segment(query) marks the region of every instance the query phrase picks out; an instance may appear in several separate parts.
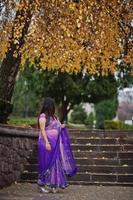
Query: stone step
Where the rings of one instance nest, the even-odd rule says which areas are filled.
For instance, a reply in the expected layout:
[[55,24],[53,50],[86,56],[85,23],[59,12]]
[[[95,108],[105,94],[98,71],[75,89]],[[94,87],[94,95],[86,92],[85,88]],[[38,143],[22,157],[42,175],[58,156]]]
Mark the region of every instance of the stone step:
[[[129,186],[127,187],[133,186],[133,182],[106,182],[108,181],[104,182],[94,181],[95,182],[85,181],[69,181],[69,184],[72,185],[91,185],[106,186]],[[32,180],[34,181],[30,181],[34,183],[37,181]]]
[[133,151],[133,145],[128,144],[126,145],[127,144],[121,145],[111,145],[105,144],[107,145],[103,144],[105,145],[98,144],[100,145],[92,145],[88,143],[88,144],[85,145],[81,144],[83,145],[79,144],[71,144],[72,151],[73,150],[85,150],[100,151]]
[[94,137],[105,138],[109,137],[110,138],[133,138],[133,134],[132,130],[124,131],[126,130],[112,130],[114,131],[108,130],[80,130],[72,129],[68,129],[68,133],[70,137]]
[[107,145],[114,144],[118,144],[116,145],[121,144],[119,145],[128,144],[132,144],[133,146],[133,139],[129,139],[125,138],[121,139],[122,138],[90,138],[80,137],[78,138],[70,138],[72,144],[90,144],[88,145],[100,144],[98,145],[106,144],[104,145],[109,144]]
[[[79,150],[84,151],[82,150],[87,151],[87,150],[90,151],[99,151],[97,152],[104,151],[133,151],[133,145],[131,144],[121,144],[123,145],[119,144],[102,144],[92,145],[91,143],[81,144],[73,144],[72,142],[71,146],[72,150]],[[37,150],[37,145],[36,146],[35,144],[33,148],[35,153]]]
[[[68,180],[71,181],[80,181],[97,182],[101,182],[99,183],[106,182],[126,182],[133,183],[133,174],[114,174],[98,173],[85,173],[79,172],[81,173],[78,173],[74,176],[69,178]],[[30,172],[28,173],[26,172],[21,175],[21,180],[37,180],[38,174],[37,172]]]
[[127,174],[129,175],[121,174],[110,174],[98,173],[100,174],[96,173],[77,173],[74,177],[70,177],[72,178],[68,180],[77,181],[83,181],[98,182],[102,182],[100,183],[105,182],[132,182],[133,184],[133,174]]
[[[86,173],[87,172],[92,173],[90,172],[95,173],[113,173],[122,174],[120,173],[125,174],[133,174],[133,166],[117,166],[113,165],[115,166],[103,165],[105,166],[101,165],[77,165],[78,169],[78,172],[82,172]],[[36,164],[32,165],[26,165],[25,167],[25,171],[23,172],[37,172],[38,168],[38,165]]]
[[114,165],[118,166],[127,165],[131,165],[132,167],[133,163],[133,159],[112,159],[110,158],[106,159],[102,159],[98,158],[100,159],[94,158],[90,159],[86,158],[75,158],[76,163],[82,165]]
[[[118,159],[106,158],[108,159],[102,158],[93,158],[89,159],[86,157],[75,157],[75,160],[77,164],[84,165],[119,165],[117,166],[124,165],[133,165],[133,158],[131,159]],[[37,164],[37,157],[35,158],[31,158],[27,161],[29,161],[29,164]]]
[[101,165],[78,165],[78,172],[87,173],[87,172],[90,173],[98,173],[113,174],[133,174],[133,166],[117,166],[113,165],[115,166],[103,165],[105,166]]
[[[87,151],[81,150],[83,151],[79,150],[73,150],[74,157],[79,157],[94,158],[100,158],[104,159],[108,158],[117,159],[129,159],[133,158],[133,151],[121,151],[117,152],[111,151],[105,151],[107,152],[103,151],[100,152],[96,151],[91,151],[85,150]],[[32,151],[31,152],[30,156],[33,157],[37,157],[37,149],[35,149]]]
[[[78,173],[73,177],[69,178],[69,184],[77,184],[88,185],[92,184],[111,185],[133,185],[133,135],[132,131],[116,131],[92,130],[75,130],[69,129],[68,132],[70,138],[71,146],[78,169]],[[37,171],[37,140],[33,147],[33,151],[31,151],[30,157],[28,160],[29,164],[26,165],[23,172],[21,177],[21,181],[26,182],[36,182],[38,174]]]
[[[94,181],[93,182],[89,181],[69,181],[69,185],[90,185],[105,186],[129,186],[127,187],[133,186],[133,182],[106,182],[108,181],[104,182]],[[26,179],[27,180],[21,180],[18,182],[23,183],[37,183],[37,179],[30,180]]]
[[[117,153],[121,152],[125,153],[129,152],[131,154],[133,151],[133,144],[126,144],[124,143],[125,141],[123,143],[119,144],[107,144],[109,143],[104,144],[100,144],[100,142],[98,145],[98,138],[96,141],[97,144],[94,144],[93,144],[89,142],[89,140],[87,140],[85,144],[78,143],[74,142],[76,143],[71,143],[71,147],[73,151],[79,153],[81,150],[81,154],[83,152],[91,152],[93,151],[95,155],[95,152],[100,153],[106,152]],[[33,153],[36,157],[37,155],[37,145],[34,145],[32,152],[31,150],[31,155],[33,155]],[[111,141],[110,142],[115,140],[109,139],[107,140]],[[94,143],[94,139],[90,141],[93,141],[93,143]],[[102,140],[105,142],[105,139]],[[117,139],[116,141],[118,141]],[[79,142],[78,140],[77,142]]]
[[117,159],[129,159],[133,158],[133,151],[129,152],[122,152],[124,151],[118,152],[110,151],[106,152],[100,151],[102,152],[92,151],[93,152],[87,151],[75,151],[77,150],[73,151],[74,156],[76,157],[80,157],[95,158],[100,158],[104,159],[108,158]]

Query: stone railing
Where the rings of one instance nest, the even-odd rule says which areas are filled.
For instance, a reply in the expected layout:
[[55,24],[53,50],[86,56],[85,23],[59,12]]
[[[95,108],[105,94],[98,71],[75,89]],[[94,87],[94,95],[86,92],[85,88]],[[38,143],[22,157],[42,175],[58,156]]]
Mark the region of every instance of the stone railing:
[[28,159],[33,149],[34,144],[36,143],[37,135],[38,135],[36,130],[31,128],[24,128],[12,126],[2,125],[1,123],[0,128],[0,188],[9,185],[14,182],[19,180],[25,164],[27,163],[27,159]]

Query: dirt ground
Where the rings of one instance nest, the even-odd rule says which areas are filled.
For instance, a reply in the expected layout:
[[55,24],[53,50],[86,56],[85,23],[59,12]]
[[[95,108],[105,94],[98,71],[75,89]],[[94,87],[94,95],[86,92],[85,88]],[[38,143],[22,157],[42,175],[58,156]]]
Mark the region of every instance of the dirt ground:
[[81,186],[71,185],[67,188],[63,190],[60,190],[59,193],[53,194],[54,193],[43,194],[39,191],[36,184],[26,183],[17,183],[5,188],[4,188],[0,190],[0,200],[132,200],[133,198],[133,187],[117,186]]

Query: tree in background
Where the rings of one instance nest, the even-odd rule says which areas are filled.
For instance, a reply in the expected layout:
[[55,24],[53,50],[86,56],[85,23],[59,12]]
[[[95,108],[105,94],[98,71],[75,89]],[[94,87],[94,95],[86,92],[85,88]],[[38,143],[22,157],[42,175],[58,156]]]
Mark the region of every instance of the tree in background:
[[13,111],[13,115],[24,117],[35,116],[37,115],[39,110],[40,110],[41,103],[44,90],[44,71],[39,70],[28,64],[29,66],[24,69],[24,70],[19,72],[17,79],[13,96],[12,101],[14,105]]
[[117,70],[116,76],[119,87],[119,89],[122,89],[127,87],[131,87],[133,84],[133,77],[132,70],[132,66],[131,64],[127,64],[123,62],[118,66],[118,72]]
[[112,120],[116,115],[117,108],[118,104],[116,96],[115,98],[114,96],[111,100],[111,98],[107,100],[104,100],[95,105],[96,119],[96,128],[98,128],[103,129],[104,127],[104,121],[107,120]]
[[54,98],[56,103],[57,111],[59,113],[59,117],[61,121],[61,122],[65,121],[70,110],[73,109],[74,105],[78,105],[82,102],[87,101],[89,101],[89,97],[85,89],[87,84],[90,80],[90,77],[87,73],[85,77],[84,78],[82,73],[75,74],[71,74],[58,72],[45,72],[44,91],[44,96],[50,96]]
[[132,39],[132,6],[133,8],[132,1],[105,1],[107,0],[99,1],[96,0],[92,1],[88,0],[84,2],[83,0],[78,1],[60,0],[55,1],[45,0],[22,0],[18,1],[14,0],[1,0],[0,5],[0,20],[1,24],[0,31],[0,40],[1,44],[0,59],[2,60],[0,70],[0,122],[6,122],[8,116],[12,109],[11,102],[16,77],[19,70],[19,67],[29,60],[34,63],[36,57],[39,57],[39,65],[43,69],[54,69],[65,72],[73,73],[78,73],[82,71],[82,65],[84,69],[91,74],[95,74],[99,75],[99,59],[102,64],[102,75],[108,74],[109,71],[113,73],[116,69],[116,63],[119,58],[131,63],[133,58],[132,55],[133,50]]
[[85,124],[85,121],[87,117],[87,113],[86,113],[84,108],[83,108],[81,104],[77,106],[74,106],[74,108],[71,114],[70,118],[70,122],[78,124]]
[[66,120],[68,112],[73,109],[74,105],[78,105],[82,102],[98,103],[102,100],[110,98],[117,94],[117,83],[113,75],[97,77],[98,76],[92,76],[87,73],[83,75],[82,73],[74,74],[62,73],[54,70],[54,71],[40,70],[32,65],[28,66],[30,67],[25,67],[24,71],[20,72],[18,81],[17,82],[13,98],[14,108],[14,114],[20,113],[19,109],[20,111],[27,110],[24,112],[30,115],[31,111],[34,115],[38,112],[40,103],[45,96],[50,96],[54,98],[61,122],[62,121]]
[[112,98],[115,96],[117,96],[117,93],[118,83],[114,75],[112,74],[108,74],[108,76],[101,76],[103,75],[99,76],[92,76],[92,77],[91,81],[88,82],[86,86],[86,93],[88,93],[89,97],[89,102],[91,102],[95,104],[99,103],[100,101]]
[[[14,106],[14,114],[20,113],[19,108],[20,103],[21,105],[21,110],[25,110],[25,98],[29,98],[28,99],[29,104],[27,106],[30,114],[32,109],[33,114],[37,113],[38,108],[40,103],[44,97],[49,96],[55,99],[55,101],[58,114],[59,112],[59,117],[62,122],[66,119],[68,112],[72,109],[75,104],[80,104],[84,99],[88,100],[87,95],[85,88],[87,83],[90,79],[90,76],[87,74],[85,78],[84,78],[82,73],[74,74],[63,73],[55,71],[39,70],[33,66],[31,66],[20,73],[19,78],[16,85],[14,94],[13,98]],[[19,95],[22,94],[21,96]],[[26,102],[27,104],[27,99]]]
[[2,60],[0,68],[0,123],[5,123],[7,120],[8,116],[12,111],[12,107],[11,100],[13,93],[15,82],[16,77],[19,70],[19,66],[21,62],[21,58],[22,56],[21,51],[24,46],[25,42],[25,40],[28,34],[28,30],[30,25],[34,10],[35,3],[31,0],[28,1],[20,0],[19,4],[15,1],[4,1],[2,0],[0,3],[0,19],[1,23],[0,32],[0,40],[1,44],[0,59]]

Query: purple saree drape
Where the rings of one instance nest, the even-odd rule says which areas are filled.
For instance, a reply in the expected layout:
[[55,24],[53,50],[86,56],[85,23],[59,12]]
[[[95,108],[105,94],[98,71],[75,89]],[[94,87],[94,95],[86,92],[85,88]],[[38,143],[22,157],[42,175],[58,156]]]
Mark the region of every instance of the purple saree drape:
[[49,125],[45,128],[47,136],[51,146],[51,150],[49,151],[46,150],[44,141],[42,136],[40,132],[38,142],[38,180],[37,182],[39,186],[48,185],[51,187],[57,187],[64,188],[68,185],[67,176],[72,176],[76,174],[77,170],[76,164],[73,155],[71,148],[70,143],[69,137],[66,128],[61,128],[61,125],[59,121],[55,119],[51,119]]

